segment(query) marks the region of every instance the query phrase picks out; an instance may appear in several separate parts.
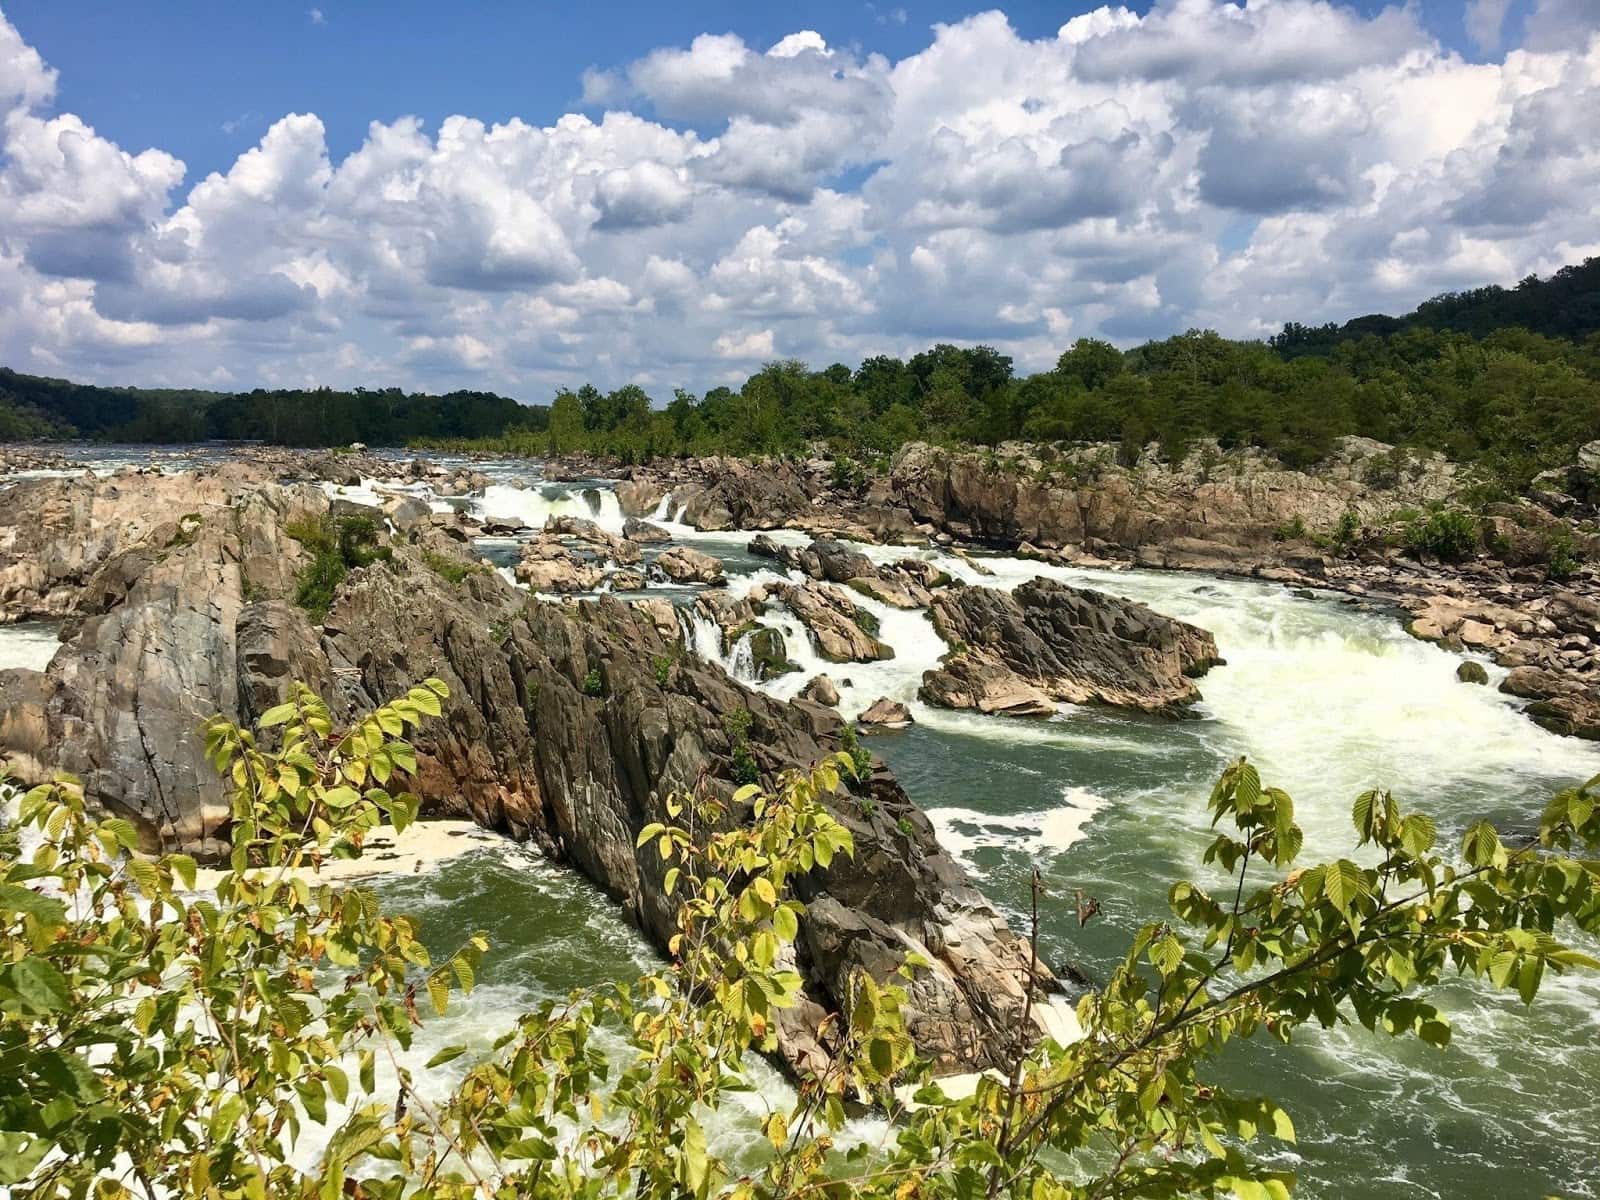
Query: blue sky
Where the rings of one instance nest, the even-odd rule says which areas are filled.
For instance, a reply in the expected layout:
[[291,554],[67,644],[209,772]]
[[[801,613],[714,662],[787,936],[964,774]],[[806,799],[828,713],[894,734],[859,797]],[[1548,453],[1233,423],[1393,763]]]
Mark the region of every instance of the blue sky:
[[[897,59],[927,47],[932,25],[959,21],[979,7],[960,3],[827,3],[798,6],[721,2],[540,4],[471,2],[444,7],[426,0],[363,4],[328,0],[319,7],[280,2],[265,4],[166,0],[158,5],[111,0],[9,0],[4,10],[24,37],[61,73],[60,106],[88,118],[102,134],[130,148],[163,147],[187,162],[191,180],[226,167],[287,111],[315,111],[327,126],[329,148],[337,158],[360,145],[370,121],[416,115],[432,126],[454,112],[499,122],[513,116],[546,121],[581,106],[581,72],[590,66],[614,67],[664,45],[684,44],[701,32],[732,32],[763,48],[798,28],[815,29],[834,46],[856,46]],[[1080,2],[1003,4],[1012,26],[1024,37],[1048,36],[1069,18],[1100,5]],[[1476,57],[1463,25],[1461,0],[1420,0],[1423,24],[1451,49]],[[1512,31],[1532,0],[1517,0],[1506,22]],[[1352,7],[1371,13],[1384,8],[1383,0],[1364,0]],[[1128,6],[1144,13],[1149,2]]]
[[1600,0],[1163,0],[1120,7],[1016,2],[996,11],[953,3],[461,5],[168,3],[0,0],[0,363],[96,381],[239,386],[312,383],[490,387],[533,398],[560,384],[640,382],[659,394],[736,380],[774,356],[819,363],[917,351],[935,340],[990,343],[1037,369],[1081,335],[1131,342],[1199,326],[1259,338],[1283,324],[1405,309],[1442,290],[1513,280],[1600,252]]

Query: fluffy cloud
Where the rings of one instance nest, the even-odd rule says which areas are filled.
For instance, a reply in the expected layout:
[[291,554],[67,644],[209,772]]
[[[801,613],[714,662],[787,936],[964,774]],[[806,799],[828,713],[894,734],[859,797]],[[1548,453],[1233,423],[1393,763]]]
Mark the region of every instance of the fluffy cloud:
[[286,114],[226,170],[185,184],[185,165],[158,147],[135,152],[97,134],[86,114],[55,112],[56,74],[0,16],[0,360],[18,368],[123,382],[483,385],[537,400],[558,382],[641,383],[658,390],[723,382],[776,354],[822,362],[917,350],[933,338],[992,342],[1030,367],[1050,362],[1069,338],[1095,334],[1130,341],[1198,325],[1260,336],[1282,323],[1406,307],[1440,289],[1515,278],[1600,251],[1600,146],[1590,115],[1600,110],[1600,39],[1592,0],[1541,0],[1519,21],[1502,0],[1475,0],[1466,13],[1475,45],[1499,59],[1473,63],[1440,45],[1411,3],[1368,12],[1326,0],[1162,0],[1145,14],[1109,6],[1070,20],[1053,36],[1027,40],[997,11],[936,27],[923,51],[892,63],[798,30],[763,50],[733,35],[706,35],[583,79],[586,113],[492,125],[458,115],[429,130],[414,118],[373,124],[355,152],[335,161],[315,114]]

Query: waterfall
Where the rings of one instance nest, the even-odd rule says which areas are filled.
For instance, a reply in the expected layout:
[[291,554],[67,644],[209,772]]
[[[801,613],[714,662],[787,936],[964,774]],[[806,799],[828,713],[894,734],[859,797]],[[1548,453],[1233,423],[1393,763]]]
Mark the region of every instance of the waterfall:
[[753,652],[753,634],[747,633],[740,637],[728,655],[724,666],[729,675],[741,682],[753,685],[758,682],[757,670]]

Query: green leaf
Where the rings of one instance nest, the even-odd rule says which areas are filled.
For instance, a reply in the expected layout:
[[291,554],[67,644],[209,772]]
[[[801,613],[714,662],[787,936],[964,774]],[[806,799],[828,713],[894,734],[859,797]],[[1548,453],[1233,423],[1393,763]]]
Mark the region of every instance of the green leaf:
[[306,1078],[295,1082],[294,1088],[308,1116],[319,1125],[325,1123],[327,1118],[326,1097],[322,1083],[317,1080]]
[[1402,820],[1400,830],[1400,839],[1402,847],[1413,857],[1420,858],[1433,848],[1436,838],[1436,825],[1432,819],[1423,814],[1415,813],[1408,815]]
[[793,942],[798,935],[798,919],[793,909],[785,905],[781,905],[773,912],[772,921],[774,930],[781,939],[787,942]]
[[426,1062],[425,1069],[431,1069],[448,1063],[465,1054],[467,1048],[463,1045],[450,1045],[441,1049]]
[[706,1183],[708,1172],[708,1163],[705,1133],[701,1125],[691,1116],[686,1121],[683,1132],[682,1151],[682,1182],[691,1193],[698,1195]]
[[443,970],[432,972],[427,978],[426,985],[429,996],[436,1014],[442,1017],[447,1012],[450,988],[450,984],[448,976]]
[[1494,828],[1488,821],[1480,821],[1467,831],[1463,840],[1463,856],[1472,867],[1485,867],[1491,865],[1500,851],[1500,841]]
[[36,1014],[65,1011],[71,1007],[72,1001],[70,989],[64,976],[53,964],[41,958],[30,956],[10,964],[0,972],[0,987],[13,992],[24,1009]]
[[285,724],[296,715],[296,705],[292,703],[284,703],[269,708],[260,718],[256,724],[261,728],[269,728]]
[[1336,909],[1348,917],[1351,907],[1356,900],[1370,896],[1370,888],[1361,869],[1354,863],[1341,858],[1327,867],[1323,883],[1323,894]]
[[35,917],[48,926],[61,925],[65,919],[65,903],[57,898],[45,896],[31,889],[11,884],[0,884],[0,910]]
[[197,875],[197,865],[194,859],[186,854],[173,853],[166,856],[165,861],[168,867],[181,882],[186,889],[193,891]]
[[1359,838],[1359,844],[1364,845],[1375,837],[1374,817],[1379,794],[1375,788],[1360,794],[1354,803],[1352,814],[1352,821]]

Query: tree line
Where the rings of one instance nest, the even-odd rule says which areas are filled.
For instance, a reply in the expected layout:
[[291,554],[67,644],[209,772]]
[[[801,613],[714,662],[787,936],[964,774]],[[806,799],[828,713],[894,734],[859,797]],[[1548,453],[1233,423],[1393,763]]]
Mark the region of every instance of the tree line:
[[907,359],[879,356],[816,370],[796,360],[767,363],[736,388],[716,387],[700,395],[678,388],[664,404],[632,383],[606,393],[591,385],[559,391],[547,408],[475,391],[436,396],[383,391],[166,392],[96,388],[0,372],[0,437],[67,435],[153,441],[246,438],[296,445],[454,443],[522,454],[589,452],[635,462],[673,454],[800,454],[819,442],[853,455],[888,455],[909,440],[990,446],[1006,440],[1118,442],[1129,461],[1152,442],[1177,459],[1199,438],[1215,438],[1223,447],[1256,446],[1299,468],[1319,461],[1346,434],[1441,451],[1515,490],[1544,468],[1570,461],[1577,446],[1600,437],[1600,257],[1549,277],[1436,297],[1405,317],[1372,316],[1314,328],[1292,323],[1267,341],[1234,340],[1196,329],[1124,351],[1099,339],[1079,339],[1047,370],[1024,376],[994,347],[940,344]]

